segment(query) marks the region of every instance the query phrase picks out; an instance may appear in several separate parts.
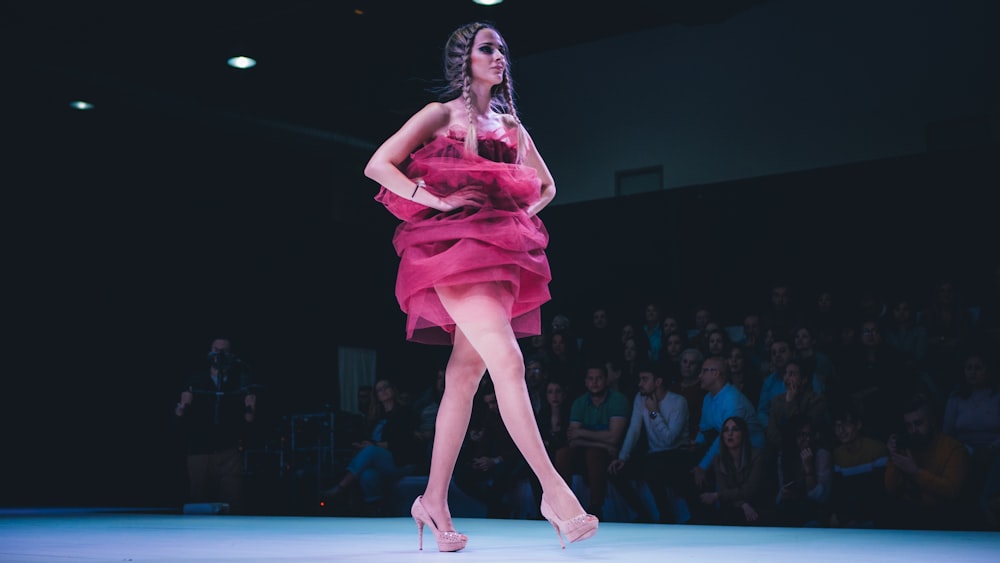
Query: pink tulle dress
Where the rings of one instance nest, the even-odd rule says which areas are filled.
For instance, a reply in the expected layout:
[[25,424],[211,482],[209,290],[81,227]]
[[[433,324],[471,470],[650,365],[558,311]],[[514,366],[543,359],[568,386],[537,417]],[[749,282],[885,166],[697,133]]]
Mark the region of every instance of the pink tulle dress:
[[528,216],[524,210],[540,197],[540,180],[532,167],[516,164],[516,128],[505,133],[479,137],[479,156],[465,155],[462,136],[456,131],[436,138],[413,153],[400,167],[409,178],[424,178],[427,191],[438,196],[445,196],[465,186],[477,186],[488,198],[482,208],[462,208],[444,213],[400,197],[382,187],[375,198],[401,221],[392,240],[400,261],[396,284],[396,296],[402,310],[407,315],[406,336],[409,341],[431,344],[452,344],[456,324],[440,303],[435,286],[495,282],[500,289],[515,336],[519,338],[540,333],[540,306],[551,298],[548,287],[551,275],[545,252],[549,236],[540,218]]

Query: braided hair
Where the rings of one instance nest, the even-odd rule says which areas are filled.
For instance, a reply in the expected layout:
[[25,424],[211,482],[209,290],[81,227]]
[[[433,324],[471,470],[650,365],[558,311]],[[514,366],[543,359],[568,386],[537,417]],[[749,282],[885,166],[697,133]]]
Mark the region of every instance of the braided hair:
[[[465,104],[469,120],[465,138],[465,150],[470,154],[478,154],[478,143],[471,97],[471,55],[476,34],[483,29],[491,29],[500,35],[492,23],[482,22],[473,22],[462,26],[452,32],[446,43],[443,56],[445,85],[439,91],[440,100],[445,101],[461,96]],[[522,162],[525,141],[521,124],[514,101],[514,92],[510,71],[510,59],[506,44],[501,35],[506,61],[503,80],[491,89],[489,105],[491,110],[511,117],[516,122],[518,130],[517,151],[517,161]]]

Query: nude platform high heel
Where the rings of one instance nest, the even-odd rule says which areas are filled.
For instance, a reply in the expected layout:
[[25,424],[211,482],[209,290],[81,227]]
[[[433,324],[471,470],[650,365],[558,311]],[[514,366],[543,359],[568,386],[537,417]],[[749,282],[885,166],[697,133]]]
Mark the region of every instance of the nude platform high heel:
[[466,547],[467,541],[467,537],[463,534],[453,531],[440,531],[422,504],[422,495],[416,498],[411,508],[411,514],[417,524],[419,537],[419,547],[422,551],[422,546],[423,528],[425,524],[429,526],[435,538],[438,548],[440,552],[453,552],[458,551]]
[[543,494],[540,506],[540,513],[552,524],[556,531],[562,548],[565,549],[565,544],[563,540],[563,534],[572,543],[590,538],[596,534],[599,524],[599,520],[596,516],[585,513],[565,520],[558,518]]

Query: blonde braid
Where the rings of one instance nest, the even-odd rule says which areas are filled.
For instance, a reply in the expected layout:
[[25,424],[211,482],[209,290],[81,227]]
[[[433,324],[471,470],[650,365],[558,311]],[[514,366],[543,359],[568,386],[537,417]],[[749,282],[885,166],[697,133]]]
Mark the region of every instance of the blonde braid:
[[471,79],[467,74],[464,80],[462,93],[466,108],[469,122],[464,143],[464,147],[468,155],[478,155],[478,146],[477,133],[474,120],[474,113],[472,105],[471,88]]

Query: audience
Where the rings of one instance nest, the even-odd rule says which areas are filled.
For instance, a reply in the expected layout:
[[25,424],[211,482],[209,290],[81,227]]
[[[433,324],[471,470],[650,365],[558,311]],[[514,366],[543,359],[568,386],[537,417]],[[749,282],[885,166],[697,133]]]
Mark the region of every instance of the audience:
[[[856,301],[841,287],[819,286],[814,303],[801,310],[794,308],[789,284],[774,283],[764,309],[742,308],[734,323],[723,323],[722,310],[709,302],[698,303],[690,336],[674,314],[660,309],[659,302],[684,305],[683,296],[647,298],[638,321],[616,320],[605,304],[589,309],[590,326],[571,334],[568,310],[545,323],[545,336],[523,339],[526,381],[546,449],[568,484],[578,473],[587,485],[587,511],[602,516],[607,494],[619,495],[638,521],[680,522],[678,497],[687,503],[694,523],[749,524],[843,528],[1000,529],[1000,395],[991,346],[1000,327],[1000,270],[994,294],[986,295],[981,323],[965,303],[956,278],[940,277],[933,298],[922,307],[907,293],[865,291]],[[390,485],[423,459],[433,438],[434,415],[443,387],[443,370],[436,370],[437,379],[409,408],[400,402],[401,392],[379,380],[371,401],[368,434],[340,482],[324,496],[341,502],[352,490],[363,492],[369,514],[377,514]],[[514,450],[500,448],[506,431],[485,397],[474,421],[474,430],[455,478],[459,488],[484,502],[490,517],[511,517],[510,487],[529,475]],[[850,317],[839,304],[854,302]],[[409,453],[399,441],[419,446]],[[404,416],[406,433],[396,433]]]

